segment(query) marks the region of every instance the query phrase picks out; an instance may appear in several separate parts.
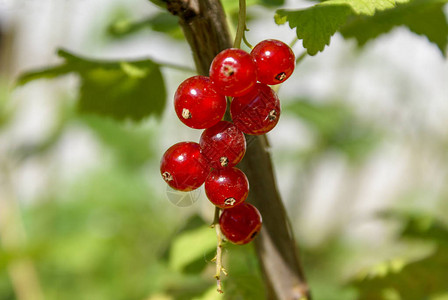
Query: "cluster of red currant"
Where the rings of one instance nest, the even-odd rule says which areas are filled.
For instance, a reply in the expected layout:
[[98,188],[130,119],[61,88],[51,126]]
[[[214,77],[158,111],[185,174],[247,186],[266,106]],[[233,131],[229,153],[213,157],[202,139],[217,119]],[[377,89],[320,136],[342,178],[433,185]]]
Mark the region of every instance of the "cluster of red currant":
[[[295,56],[289,46],[277,40],[265,40],[256,45],[250,54],[240,49],[232,48],[220,52],[214,59],[210,68],[210,78],[203,76],[194,76],[181,83],[175,94],[174,103],[176,114],[185,125],[197,129],[204,129],[199,142],[180,142],[169,148],[162,157],[160,169],[163,178],[171,188],[182,191],[191,191],[205,183],[205,191],[208,198],[213,204],[223,210],[219,220],[221,231],[228,240],[236,244],[244,244],[250,242],[261,229],[261,215],[254,206],[245,202],[249,192],[248,179],[242,171],[235,167],[242,159],[246,151],[246,142],[244,134],[258,135],[267,133],[277,125],[280,114],[280,104],[276,94],[269,86],[284,82],[293,72],[295,65]],[[233,122],[223,121],[227,106],[226,96],[233,98],[230,104],[230,114]]]

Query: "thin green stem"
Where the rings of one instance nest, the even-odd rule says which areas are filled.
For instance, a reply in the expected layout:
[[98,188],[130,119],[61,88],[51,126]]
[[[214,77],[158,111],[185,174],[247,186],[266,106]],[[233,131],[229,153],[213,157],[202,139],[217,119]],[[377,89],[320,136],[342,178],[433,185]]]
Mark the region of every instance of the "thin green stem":
[[[244,31],[243,38],[243,40],[246,45],[251,49],[253,49],[253,46],[247,41],[246,36]],[[245,27],[245,31],[248,31],[247,27]]]
[[246,1],[244,0],[239,0],[239,8],[238,23],[237,30],[233,46],[235,48],[239,48],[241,47],[241,43],[243,39],[244,34],[246,27],[245,23],[246,17]]
[[302,54],[297,57],[296,62],[296,66],[303,61],[303,60],[307,55],[307,51],[305,50]]
[[296,36],[290,43],[290,45],[289,43],[290,48],[294,47],[295,45],[298,41],[298,37]]

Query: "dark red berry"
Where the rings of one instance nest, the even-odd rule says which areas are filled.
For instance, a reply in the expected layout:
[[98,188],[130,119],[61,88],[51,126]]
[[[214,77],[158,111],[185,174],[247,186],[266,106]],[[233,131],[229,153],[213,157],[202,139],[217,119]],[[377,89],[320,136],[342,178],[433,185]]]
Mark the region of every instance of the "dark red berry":
[[253,240],[261,229],[262,223],[262,217],[256,207],[248,203],[243,203],[235,207],[224,210],[221,215],[219,221],[221,231],[226,238],[226,239],[235,244],[245,244]]
[[278,122],[280,115],[280,103],[278,98],[274,91],[270,87],[265,84],[257,83],[254,89],[247,94],[240,97],[233,98],[230,109],[231,115],[235,125],[242,131],[248,134],[257,135],[264,134],[273,129]]
[[209,129],[204,130],[200,138],[200,145],[202,153],[212,168],[216,169],[220,169],[234,166],[242,160],[246,150],[246,143],[244,135],[233,123],[226,121],[221,121]]
[[251,55],[241,49],[231,48],[222,51],[213,59],[210,69],[210,78],[216,89],[222,94],[228,96],[240,96],[248,92],[255,84],[257,79],[256,74],[256,67]]
[[226,101],[225,96],[219,94],[213,87],[208,77],[202,76],[194,76],[187,79],[181,83],[176,92],[174,98],[174,103],[176,114],[183,123],[191,128],[200,129],[208,128],[214,125],[222,119],[226,110]]
[[203,184],[210,170],[200,150],[200,147],[198,143],[190,142],[180,142],[170,147],[164,154],[161,160],[160,169],[163,178],[168,185],[174,189],[182,191],[190,191],[197,188]]
[[294,70],[295,66],[295,55],[289,46],[282,42],[277,40],[270,39],[259,42],[252,50],[251,54],[256,64],[257,70],[257,78],[259,82],[266,84],[273,85],[281,83],[288,79]]
[[225,209],[236,206],[244,202],[248,195],[249,191],[249,183],[244,173],[240,170],[234,167],[235,168],[217,169],[212,171],[207,178],[205,182],[205,191],[208,198],[215,206]]

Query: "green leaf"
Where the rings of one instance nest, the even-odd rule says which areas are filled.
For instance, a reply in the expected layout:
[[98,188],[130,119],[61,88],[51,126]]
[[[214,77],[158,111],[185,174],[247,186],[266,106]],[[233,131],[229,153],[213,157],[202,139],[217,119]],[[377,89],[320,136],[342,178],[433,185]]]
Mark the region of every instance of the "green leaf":
[[446,17],[442,9],[448,1],[446,0],[415,0],[408,3],[399,5],[394,9],[380,12],[371,17],[359,16],[352,17],[341,29],[342,35],[346,38],[355,38],[360,46],[365,45],[368,41],[388,32],[396,26],[406,26],[413,32],[420,35],[426,36],[430,42],[436,44],[445,57],[448,41],[448,25]]
[[201,260],[204,262],[206,255],[216,249],[216,236],[215,231],[207,226],[203,226],[198,228],[184,232],[176,237],[170,250],[170,258],[169,265],[175,270],[181,271],[197,260]]
[[387,211],[380,213],[380,216],[385,219],[394,220],[398,220],[405,225],[404,226],[401,235],[403,237],[428,241],[432,241],[444,247],[448,248],[448,224],[444,223],[441,218],[430,214],[422,213],[421,211],[417,212],[409,212]]
[[275,18],[277,24],[283,24],[287,22],[292,29],[296,28],[298,38],[303,40],[303,45],[307,50],[308,54],[313,55],[324,50],[325,46],[330,44],[331,37],[338,31],[341,26],[345,24],[349,16],[362,15],[373,15],[378,11],[389,9],[394,7],[397,1],[395,0],[327,0],[305,9],[297,10],[277,10]]
[[285,1],[286,0],[259,0],[260,4],[269,7],[280,6],[284,5]]
[[225,278],[223,283],[226,295],[232,295],[232,299],[256,300],[263,299],[267,299],[265,288],[265,284],[263,281],[258,260],[253,245],[249,244],[245,245],[237,245],[227,244],[225,249],[228,249],[228,263],[225,264],[230,275]]
[[82,58],[63,50],[59,50],[58,55],[66,61],[58,66],[30,72],[23,74],[18,80],[18,85],[22,85],[34,80],[44,78],[53,78],[75,72],[80,78],[80,88],[78,106],[79,112],[90,113],[111,117],[118,120],[131,119],[137,121],[149,116],[160,116],[165,106],[166,96],[166,89],[159,65],[148,59],[136,61],[100,61]]
[[[446,256],[446,249],[439,250],[430,256],[417,262],[413,262],[403,266],[403,260],[397,264],[398,260],[395,262],[396,266],[394,267],[394,261],[387,262],[381,265],[376,265],[372,271],[366,278],[353,282],[353,284],[359,291],[359,299],[368,300],[408,299],[411,300],[430,299],[431,296],[447,292],[446,278],[448,278],[448,260]],[[383,268],[382,272],[377,268]],[[392,294],[396,298],[391,298]]]
[[163,9],[166,9],[166,5],[167,5],[166,1],[162,0],[147,0],[150,2]]
[[[425,257],[415,261],[408,261],[402,258],[391,259],[385,262],[379,263],[360,273],[359,277],[352,280],[351,284],[358,289],[359,295],[358,299],[373,300],[405,299],[408,300],[432,299],[440,295],[448,292],[448,288],[446,278],[448,278],[448,257],[446,254],[448,250],[448,229],[446,225],[429,216],[404,215],[399,217],[406,223],[402,235],[402,237],[418,239],[426,242],[430,241],[435,243],[437,246],[435,250]],[[396,217],[395,214],[390,215]]]
[[396,0],[339,0],[331,0],[323,2],[326,4],[337,5],[345,5],[350,6],[353,10],[355,14],[359,15],[363,14],[364,15],[370,15],[370,16],[374,15],[376,11],[380,11],[388,9],[393,8],[397,2]]
[[276,20],[277,24],[282,24],[288,21],[291,28],[296,28],[297,36],[298,38],[303,40],[303,47],[306,48],[309,55],[314,55],[324,50],[325,46],[330,44],[330,39],[343,24],[345,23],[348,16],[353,13],[352,9],[346,5],[317,5],[305,10],[292,11],[278,10],[276,16]]

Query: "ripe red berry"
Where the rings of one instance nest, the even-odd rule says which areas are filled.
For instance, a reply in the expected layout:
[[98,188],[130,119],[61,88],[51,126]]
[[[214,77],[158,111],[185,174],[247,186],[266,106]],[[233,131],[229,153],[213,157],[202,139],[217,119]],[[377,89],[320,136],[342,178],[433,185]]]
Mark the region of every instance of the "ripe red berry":
[[222,119],[226,110],[226,101],[225,96],[219,94],[213,87],[208,77],[202,76],[193,76],[182,82],[175,93],[174,103],[176,114],[183,123],[191,128],[200,129],[208,128],[214,125]]
[[174,189],[182,191],[190,191],[197,188],[203,184],[209,172],[209,168],[203,156],[200,151],[200,147],[198,143],[190,142],[180,142],[170,147],[164,154],[161,160],[160,169],[163,178],[168,185]]
[[242,160],[246,150],[246,143],[244,135],[233,123],[226,121],[221,121],[209,129],[204,130],[200,138],[200,145],[202,153],[212,168],[216,169],[220,169],[234,166]]
[[270,39],[259,42],[252,50],[251,54],[256,64],[257,70],[257,77],[258,81],[265,84],[274,85],[284,82],[293,73],[295,66],[295,55],[289,46],[282,42],[277,40]]
[[248,92],[255,84],[257,79],[256,74],[256,67],[251,55],[241,49],[231,48],[221,51],[214,59],[210,67],[210,78],[216,89],[222,94],[228,96],[240,96]]
[[248,203],[243,203],[235,207],[224,210],[221,215],[219,221],[221,231],[226,238],[226,239],[235,244],[245,244],[253,240],[261,229],[262,223],[262,217],[256,207]]
[[231,116],[236,126],[245,133],[255,135],[265,134],[266,133],[273,129],[278,122],[280,115],[280,103],[278,98],[274,91],[270,87],[265,84],[257,83],[254,89],[247,94],[240,97],[233,98],[230,109]]
[[249,183],[247,178],[242,171],[234,167],[235,168],[217,169],[212,171],[207,178],[205,182],[205,191],[208,198],[215,206],[225,209],[236,206],[244,202],[248,195],[249,191]]

